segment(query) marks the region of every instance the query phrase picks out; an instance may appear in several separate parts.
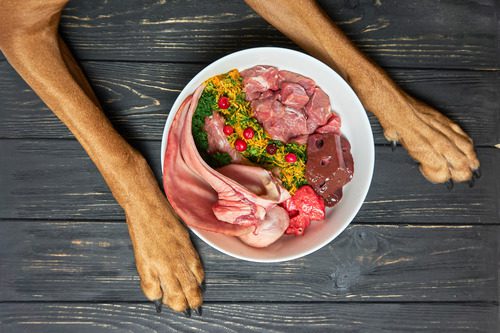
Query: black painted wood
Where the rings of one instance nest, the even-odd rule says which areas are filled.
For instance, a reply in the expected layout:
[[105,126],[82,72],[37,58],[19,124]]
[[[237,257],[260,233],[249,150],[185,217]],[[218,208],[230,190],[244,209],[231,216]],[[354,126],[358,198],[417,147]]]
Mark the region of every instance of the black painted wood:
[[[202,64],[95,62],[82,62],[84,67],[107,113],[117,128],[130,139],[161,140],[165,120],[177,95],[194,75],[206,65]],[[499,131],[496,125],[498,117],[498,102],[500,98],[500,72],[461,71],[453,70],[423,70],[391,69],[390,73],[401,86],[439,109],[461,125],[471,136],[477,145],[493,145],[500,142]],[[0,99],[2,103],[0,110],[0,138],[68,138],[72,136],[63,124],[51,113],[6,62],[0,64]],[[376,143],[386,144],[379,122],[370,113],[370,117]]]
[[[340,237],[318,252],[300,259],[273,265],[243,262],[218,252],[193,236],[198,247],[206,270],[207,289],[205,295],[206,301],[247,302],[251,301],[384,302],[432,301],[457,302],[493,302],[497,300],[498,282],[496,258],[500,234],[500,226],[434,225],[351,225]],[[125,223],[81,222],[31,222],[13,221],[0,223],[1,262],[0,301],[144,301],[133,261],[133,255]]]
[[[282,46],[296,48],[293,43],[270,26],[241,1],[188,1],[130,0],[125,3],[121,0],[101,1],[72,1],[63,13],[61,30],[80,59],[92,60],[169,61],[212,61],[227,53],[246,48],[260,46]],[[450,0],[436,2],[432,0],[409,1],[385,0],[323,0],[319,1],[327,12],[359,47],[383,66],[400,66],[443,68],[468,68],[499,69],[497,46],[498,35],[495,0],[454,1]]]
[[204,313],[202,317],[185,318],[181,315],[169,312],[155,314],[150,304],[136,303],[113,304],[101,303],[73,303],[63,304],[29,303],[6,304],[0,304],[0,321],[3,333],[60,332],[145,332],[149,333],[164,332],[288,332],[432,332],[465,332],[490,333],[497,332],[499,327],[496,321],[496,308],[490,305],[466,304],[445,305],[441,304],[293,304],[258,303],[252,304],[208,304],[204,306]]
[[[78,143],[72,140],[19,140],[0,140],[0,149],[2,156],[0,186],[0,218],[8,219],[12,218],[47,219],[122,220],[124,217],[121,209],[114,200],[97,170]],[[359,222],[382,223],[390,222],[395,223],[499,223],[498,202],[498,170],[500,150],[492,148],[479,148],[479,157],[482,164],[483,177],[472,190],[465,184],[457,184],[454,190],[449,192],[444,185],[432,185],[420,175],[417,164],[401,148],[393,152],[387,146],[376,146],[375,171],[371,188],[364,204],[355,220]],[[132,143],[146,155],[159,180],[161,176],[160,164],[160,141],[137,141]]]

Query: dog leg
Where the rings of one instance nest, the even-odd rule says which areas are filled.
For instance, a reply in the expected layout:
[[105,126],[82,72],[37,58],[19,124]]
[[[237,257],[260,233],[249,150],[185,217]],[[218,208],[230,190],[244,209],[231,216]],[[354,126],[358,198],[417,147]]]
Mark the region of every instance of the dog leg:
[[87,80],[57,32],[61,11],[67,1],[51,0],[44,1],[26,0],[22,1],[0,1],[0,48],[10,63],[47,105],[69,128],[94,162],[120,205],[124,208],[129,231],[134,249],[135,259],[143,290],[147,298],[155,302],[157,310],[161,309],[158,299],[176,311],[185,311],[191,308],[196,309],[202,304],[200,285],[204,278],[204,273],[197,253],[192,244],[187,231],[174,215],[153,174],[145,159],[116,132],[104,114]]
[[301,47],[336,70],[351,84],[367,110],[374,113],[382,125],[386,139],[392,142],[400,142],[414,159],[420,163],[420,169],[425,178],[434,183],[443,183],[450,180],[460,182],[473,179],[480,165],[475,152],[471,138],[455,123],[431,107],[413,98],[401,90],[384,71],[360,52],[313,0],[275,0],[271,1],[261,0],[245,0],[255,11]]

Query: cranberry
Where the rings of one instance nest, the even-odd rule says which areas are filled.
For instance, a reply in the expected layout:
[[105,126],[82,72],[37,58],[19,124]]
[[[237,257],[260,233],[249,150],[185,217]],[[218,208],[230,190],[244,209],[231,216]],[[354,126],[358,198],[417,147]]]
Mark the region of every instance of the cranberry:
[[234,131],[233,127],[232,127],[229,125],[225,125],[223,128],[223,130],[224,134],[228,136],[232,134]]
[[293,153],[288,153],[285,157],[285,161],[289,163],[292,163],[296,162],[297,158],[295,154]]
[[246,128],[243,132],[243,135],[245,139],[252,139],[254,136],[254,130],[250,127]]
[[274,144],[269,144],[266,148],[267,153],[271,155],[274,155],[277,151],[277,146]]
[[247,145],[245,141],[241,139],[237,139],[234,144],[236,150],[241,152],[246,150],[247,149]]
[[218,103],[219,108],[224,109],[228,109],[230,105],[228,97],[224,96],[223,96],[219,98]]

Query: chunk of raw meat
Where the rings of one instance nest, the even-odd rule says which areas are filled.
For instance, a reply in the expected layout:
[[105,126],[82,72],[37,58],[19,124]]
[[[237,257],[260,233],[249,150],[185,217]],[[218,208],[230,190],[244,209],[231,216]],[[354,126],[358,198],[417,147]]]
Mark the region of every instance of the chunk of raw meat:
[[250,101],[260,97],[260,94],[265,92],[269,90],[276,90],[279,88],[278,81],[278,76],[279,70],[275,67],[269,66],[257,65],[241,72],[240,74],[243,79],[244,91],[246,95],[246,99]]
[[324,220],[325,216],[325,204],[323,198],[316,194],[311,186],[305,185],[298,189],[292,198],[289,199],[282,204],[289,214],[290,220],[289,226],[286,231],[286,234],[293,234],[297,236],[304,234],[305,230],[310,224],[311,221],[317,221]]
[[332,133],[339,134],[340,136],[341,130],[340,131],[341,126],[341,119],[336,113],[332,112],[330,117],[326,124],[317,128],[315,132],[318,133]]
[[285,209],[277,205],[268,212],[265,218],[252,234],[250,233],[240,236],[240,240],[248,245],[259,248],[266,247],[278,240],[282,236],[289,225],[289,216]]
[[283,82],[287,82],[296,83],[302,86],[305,90],[308,96],[312,96],[314,92],[314,88],[316,87],[316,82],[311,79],[296,73],[284,70],[280,70],[279,73],[279,82],[280,88],[283,83]]
[[306,118],[302,110],[300,110],[284,105],[272,97],[262,100],[256,100],[252,102],[252,105],[256,119],[260,122],[266,131],[273,139],[287,142],[292,138],[307,133]]
[[318,127],[325,125],[331,116],[330,100],[327,94],[320,88],[316,87],[313,94],[305,107],[305,111],[307,118],[307,128],[309,134],[314,133]]
[[288,106],[292,107],[296,109],[300,109],[304,107],[308,102],[309,98],[306,92],[302,86],[296,83],[286,82],[281,83],[281,103]]
[[[260,94],[259,98],[257,99],[265,99],[269,97],[274,97],[276,93],[277,92],[272,90],[268,90]],[[276,96],[276,98],[278,98],[281,96]]]
[[204,130],[207,134],[208,142],[208,153],[212,154],[218,152],[224,153],[224,152],[229,154],[233,162],[240,162],[243,158],[241,154],[233,148],[231,146],[228,141],[226,136],[223,131],[224,123],[224,117],[214,110],[212,116],[205,118]]
[[354,170],[353,161],[348,140],[338,134],[330,133],[324,134],[314,134],[309,137],[307,149],[306,177],[308,182],[314,189],[317,194],[323,197],[327,206],[333,206],[339,202],[342,196],[342,187],[352,179]]

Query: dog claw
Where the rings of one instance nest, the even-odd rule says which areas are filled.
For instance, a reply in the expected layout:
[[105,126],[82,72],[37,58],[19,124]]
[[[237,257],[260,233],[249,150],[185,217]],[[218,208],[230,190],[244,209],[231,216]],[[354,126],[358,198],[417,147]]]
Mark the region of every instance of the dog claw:
[[475,179],[474,177],[470,179],[468,183],[470,188],[474,187],[475,183]]
[[161,299],[153,301],[157,313],[161,313],[162,309],[162,300]]
[[391,141],[391,150],[394,151],[395,151],[395,150],[397,146],[397,141]]
[[183,315],[184,313],[185,317],[190,318],[191,316],[191,311],[192,310],[188,309],[184,311],[183,310]]
[[202,308],[201,306],[195,309],[192,310],[199,316],[202,316]]
[[454,185],[453,179],[452,181],[451,179],[449,180],[446,182],[445,183],[446,187],[450,192],[453,189]]
[[481,174],[482,175],[480,170],[479,168],[475,170],[473,170],[473,177],[477,179],[481,178]]

